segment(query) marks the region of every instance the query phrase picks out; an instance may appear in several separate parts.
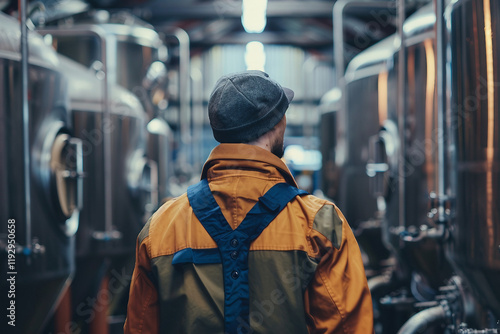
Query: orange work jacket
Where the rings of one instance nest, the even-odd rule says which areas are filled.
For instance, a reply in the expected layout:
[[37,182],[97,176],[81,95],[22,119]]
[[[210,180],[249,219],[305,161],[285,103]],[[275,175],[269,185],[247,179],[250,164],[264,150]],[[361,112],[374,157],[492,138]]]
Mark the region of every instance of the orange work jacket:
[[[249,246],[248,257],[249,322],[242,320],[238,327],[238,333],[373,333],[373,315],[371,298],[358,245],[349,226],[341,212],[333,203],[310,195],[294,197]],[[137,241],[136,262],[132,280],[126,320],[124,333],[224,333],[224,281],[232,279],[224,275],[217,244],[194,214],[186,194],[166,203],[152,216],[139,235]],[[244,144],[221,144],[213,150],[202,171],[202,179],[207,179],[211,192],[225,219],[232,229],[236,229],[261,196],[278,183],[286,183],[298,187],[288,168],[278,157],[260,147]]]

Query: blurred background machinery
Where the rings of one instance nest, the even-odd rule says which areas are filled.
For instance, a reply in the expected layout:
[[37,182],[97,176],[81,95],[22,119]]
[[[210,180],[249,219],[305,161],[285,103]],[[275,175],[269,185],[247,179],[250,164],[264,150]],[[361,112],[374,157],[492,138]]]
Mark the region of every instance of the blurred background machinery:
[[[1,299],[5,310],[14,302],[17,333],[121,333],[126,313],[127,296],[134,262],[136,236],[147,219],[164,201],[181,194],[198,179],[203,163],[217,143],[212,137],[206,110],[213,84],[221,75],[247,69],[261,69],[296,93],[288,111],[284,159],[302,188],[335,202],[345,215],[361,247],[368,280],[374,302],[376,333],[500,333],[500,312],[499,87],[498,53],[500,5],[496,0],[241,0],[125,0],[66,0],[16,1],[0,0],[0,190],[0,242],[2,270]],[[14,327],[2,320],[0,331],[10,333]]]

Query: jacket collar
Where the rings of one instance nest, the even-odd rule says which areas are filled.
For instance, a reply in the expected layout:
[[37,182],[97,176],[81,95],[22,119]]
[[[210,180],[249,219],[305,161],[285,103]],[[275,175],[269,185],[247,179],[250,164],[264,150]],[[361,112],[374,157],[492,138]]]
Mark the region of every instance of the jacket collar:
[[203,167],[202,172],[201,179],[207,178],[210,169],[216,171],[224,169],[229,174],[231,170],[230,166],[234,166],[236,170],[240,167],[250,167],[254,170],[259,170],[267,174],[284,178],[284,181],[293,186],[298,187],[290,171],[284,162],[272,153],[255,145],[243,144],[224,144],[219,144],[219,145],[213,149]]

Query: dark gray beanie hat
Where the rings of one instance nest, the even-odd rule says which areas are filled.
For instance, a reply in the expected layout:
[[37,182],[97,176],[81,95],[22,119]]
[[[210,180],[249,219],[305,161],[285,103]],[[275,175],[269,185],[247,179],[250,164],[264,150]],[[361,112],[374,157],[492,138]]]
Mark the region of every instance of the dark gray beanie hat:
[[283,117],[294,95],[293,91],[282,86],[270,78],[268,74],[260,71],[251,70],[223,76],[218,80],[210,97],[208,107],[210,123],[216,140],[221,143],[244,143],[252,141],[272,129]]

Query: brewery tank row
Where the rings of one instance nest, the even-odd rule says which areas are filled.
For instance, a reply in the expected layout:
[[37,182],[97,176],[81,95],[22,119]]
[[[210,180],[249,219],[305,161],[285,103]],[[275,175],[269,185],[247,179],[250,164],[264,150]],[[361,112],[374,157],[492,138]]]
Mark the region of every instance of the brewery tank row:
[[[323,170],[325,193],[331,192],[354,230],[365,257],[368,280],[374,302],[376,333],[500,333],[500,152],[499,71],[497,62],[500,37],[500,2],[484,0],[438,1],[425,5],[402,22],[397,32],[355,56],[340,75],[339,86],[343,96],[322,100],[322,119],[330,128],[323,127],[321,135],[325,162],[335,167],[335,174]],[[333,141],[330,134],[332,128],[336,134]]]
[[[172,129],[159,115],[162,104],[166,104],[167,72],[165,65],[168,50],[151,26],[124,13],[113,15],[103,11],[89,11],[69,20],[65,19],[49,22],[27,35],[27,54],[23,54],[19,21],[7,15],[0,13],[1,109],[0,189],[2,194],[1,220],[10,224],[2,224],[0,244],[5,251],[1,268],[12,275],[14,284],[2,280],[2,291],[13,291],[12,297],[1,301],[5,311],[14,300],[15,310],[12,324],[2,320],[1,328],[4,333],[14,328],[19,333],[60,332],[102,332],[113,313],[124,314],[135,250],[136,237],[146,220],[158,206],[161,200],[169,196],[168,181],[172,151]],[[23,81],[27,83],[26,98],[22,96]],[[28,80],[22,80],[24,71]],[[23,59],[27,60],[23,71]]]

